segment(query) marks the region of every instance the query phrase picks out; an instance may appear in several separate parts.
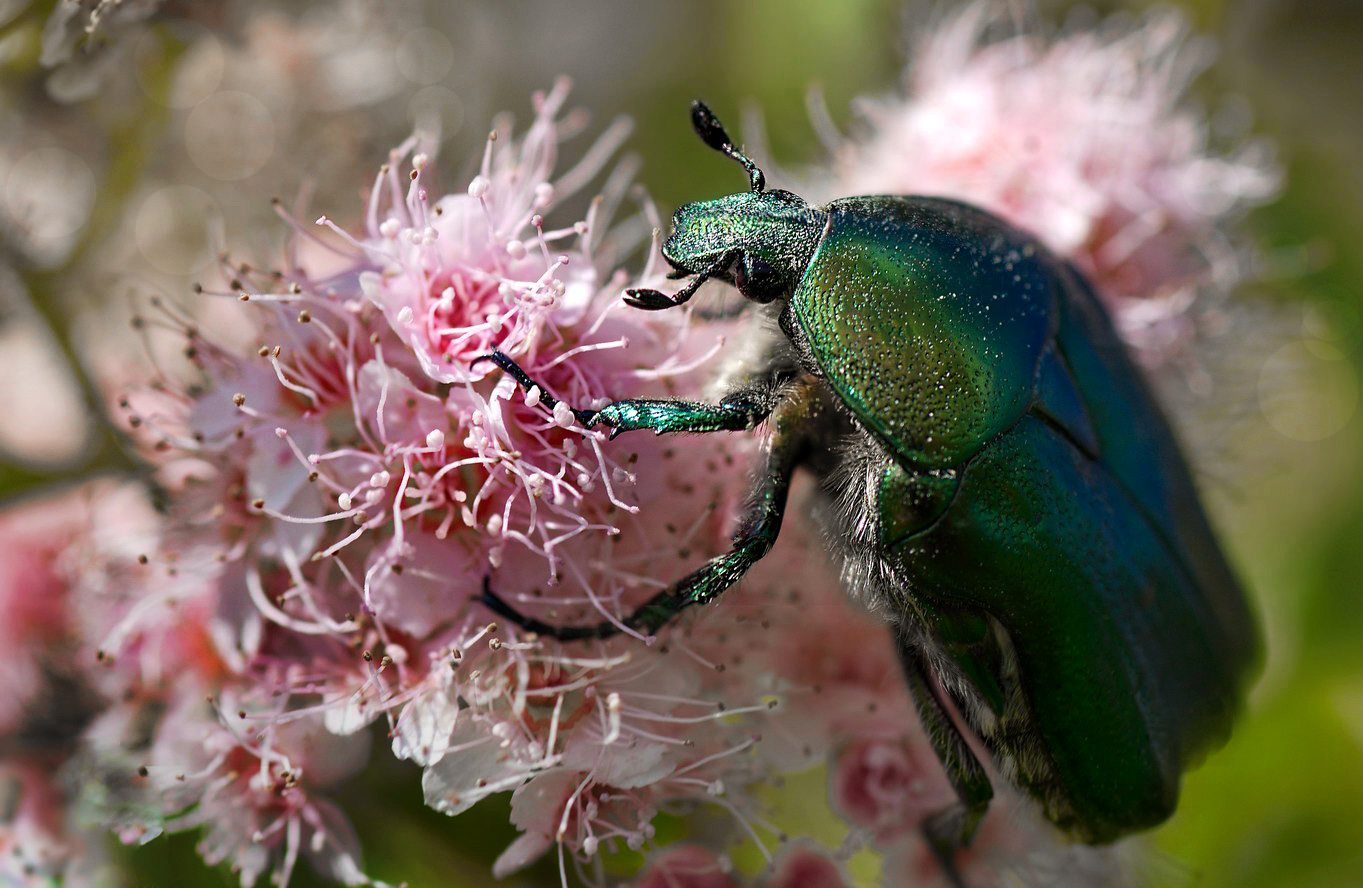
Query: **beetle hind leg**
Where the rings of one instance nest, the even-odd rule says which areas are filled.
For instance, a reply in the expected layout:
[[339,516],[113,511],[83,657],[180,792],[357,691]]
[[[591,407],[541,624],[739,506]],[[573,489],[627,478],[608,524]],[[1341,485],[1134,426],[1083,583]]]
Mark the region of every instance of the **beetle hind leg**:
[[780,488],[767,486],[776,502],[757,521],[745,522],[746,529],[736,535],[734,548],[729,552],[713,558],[672,587],[658,594],[618,622],[608,621],[595,624],[562,626],[552,624],[524,615],[490,589],[490,579],[485,577],[480,601],[491,610],[529,632],[563,641],[610,638],[625,629],[651,636],[691,605],[708,603],[733,585],[770,550],[780,526],[789,479],[780,479]]
[[970,843],[988,809],[994,794],[988,775],[952,718],[943,693],[934,679],[926,655],[912,639],[901,638],[899,643],[901,660],[912,698],[926,733],[957,796],[958,802],[929,816],[920,825],[925,840],[952,888],[966,888],[955,862],[956,852]]

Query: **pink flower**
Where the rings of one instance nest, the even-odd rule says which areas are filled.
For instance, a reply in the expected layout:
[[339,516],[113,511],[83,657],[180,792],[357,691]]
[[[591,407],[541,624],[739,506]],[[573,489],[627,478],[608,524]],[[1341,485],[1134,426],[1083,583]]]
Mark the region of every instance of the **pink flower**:
[[739,884],[728,873],[728,867],[711,852],[699,846],[683,845],[672,849],[659,856],[639,879],[631,884],[631,888],[739,888]]
[[68,810],[70,783],[63,772],[79,752],[80,732],[106,702],[94,650],[85,634],[90,608],[82,594],[81,578],[99,574],[105,560],[89,556],[98,548],[107,553],[121,545],[137,545],[147,512],[141,488],[97,481],[49,497],[22,502],[0,512],[0,643],[6,654],[6,681],[0,692],[0,796],[5,800],[0,821],[0,883],[17,885],[82,884],[101,863],[101,837],[90,837],[73,828]]
[[914,748],[899,739],[859,739],[840,752],[831,772],[830,797],[835,808],[849,821],[870,830],[878,841],[888,841],[918,829],[928,816],[951,805],[955,800],[953,792],[945,780],[940,765],[926,743]]
[[846,888],[850,883],[836,864],[822,853],[806,847],[797,845],[789,849],[783,856],[774,876],[766,884],[766,888]]
[[[740,884],[730,873],[730,864],[703,847],[695,845],[682,845],[671,849],[657,857],[637,880],[630,883],[630,888],[740,888]],[[752,884],[761,885],[765,888],[846,888],[849,882],[835,863],[822,853],[802,845],[793,845],[782,853],[772,872]]]
[[[135,593],[143,613],[159,622],[181,626],[174,611],[148,615],[156,600],[131,582],[131,575],[151,572],[138,558],[157,546],[159,527],[140,486],[94,482],[48,498],[23,502],[0,513],[0,643],[7,652],[8,678],[0,695],[0,734],[33,734],[45,753],[52,741],[72,742],[73,736],[46,737],[46,733],[75,730],[94,712],[100,694],[113,697],[127,686],[105,687],[98,665],[116,650],[124,650],[117,606],[93,591],[92,583],[124,600]],[[175,669],[178,660],[158,652],[148,667]],[[190,635],[197,633],[198,620],[190,617]],[[188,644],[188,638],[175,638],[175,645]],[[107,649],[99,646],[104,639],[113,643]]]
[[52,775],[52,763],[41,758],[7,757],[0,765],[0,791],[5,799],[6,809],[0,822],[0,882],[18,888],[38,888],[52,884],[65,872],[76,850],[75,842],[67,835],[65,823],[65,800]]
[[63,547],[81,531],[84,516],[78,497],[68,495],[55,500],[26,503],[0,514],[0,624],[0,648],[6,652],[6,678],[0,690],[0,735],[8,735],[22,729],[26,710],[46,687],[46,672],[68,659],[71,633],[65,579],[57,562]]
[[[317,716],[281,715],[278,704],[235,699],[205,701],[184,687],[159,725],[156,741],[124,791],[126,811],[116,819],[119,836],[126,842],[145,843],[160,833],[206,827],[197,849],[209,865],[229,861],[244,887],[255,885],[263,873],[273,873],[285,885],[299,857],[306,856],[318,872],[345,885],[374,884],[360,870],[358,843],[344,813],[316,792],[349,777],[365,763],[368,747],[367,735],[337,736],[323,729]],[[93,732],[115,737],[127,728],[119,723],[122,713],[115,708]]]
[[1249,207],[1275,196],[1279,177],[1264,145],[1253,142],[1223,154],[1213,149],[1204,117],[1186,106],[1188,82],[1208,61],[1206,48],[1190,40],[1182,16],[1172,11],[1153,12],[1140,25],[1046,36],[1034,28],[991,41],[985,30],[1010,18],[1004,6],[977,1],[919,38],[901,98],[865,102],[860,108],[869,133],[843,147],[836,160],[835,187],[839,194],[912,193],[954,197],[989,209],[1035,235],[1086,273],[1108,300],[1130,341],[1152,362],[1171,357],[1194,331],[1193,297],[1223,296],[1244,270],[1223,228]]

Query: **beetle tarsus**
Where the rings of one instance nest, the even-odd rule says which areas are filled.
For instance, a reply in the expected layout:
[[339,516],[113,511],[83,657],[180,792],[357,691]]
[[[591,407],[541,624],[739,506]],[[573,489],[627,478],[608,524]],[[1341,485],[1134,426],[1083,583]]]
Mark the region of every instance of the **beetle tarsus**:
[[499,616],[527,632],[563,641],[567,641],[608,638],[620,632],[622,628],[610,622],[584,626],[555,626],[521,613],[492,590],[490,576],[484,575],[479,602]]
[[671,297],[656,290],[645,288],[633,288],[625,291],[624,301],[631,306],[645,310],[660,310],[679,306],[687,302],[709,278],[718,276],[731,266],[738,256],[732,251],[720,255],[709,268],[699,272],[690,282]]
[[[489,360],[514,378],[524,391],[528,392],[532,389],[538,389],[540,393],[539,401],[552,411],[558,404],[559,400],[547,393],[546,389],[526,373],[515,360],[495,347],[490,353],[478,356],[469,363],[471,367]],[[569,408],[576,420],[582,425],[589,428],[595,424],[599,411]]]

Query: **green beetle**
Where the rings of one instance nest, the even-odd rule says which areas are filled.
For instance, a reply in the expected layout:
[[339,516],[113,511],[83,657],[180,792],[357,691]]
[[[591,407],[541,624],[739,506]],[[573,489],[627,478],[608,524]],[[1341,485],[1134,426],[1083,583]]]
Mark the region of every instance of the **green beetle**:
[[[955,884],[953,851],[969,841],[994,794],[987,775],[949,713],[953,705],[1017,784],[1038,801],[1049,819],[1081,842],[1100,843],[1158,824],[1173,812],[1182,772],[1225,739],[1257,657],[1258,637],[1244,596],[1210,528],[1173,435],[1086,280],[1027,235],[971,205],[925,197],[854,197],[814,208],[790,192],[765,190],[762,173],[731,141],[713,114],[697,101],[692,122],[704,142],[744,165],[751,191],[681,207],[662,251],[678,277],[695,276],[677,295],[634,289],[625,298],[636,307],[656,311],[684,303],[710,277],[730,282],[754,303],[778,303],[781,336],[747,382],[715,404],[673,400],[626,400],[574,413],[582,426],[678,432],[741,431],[767,419],[774,427],[763,473],[729,552],[710,561],[623,620],[631,628],[654,633],[686,606],[709,601],[736,582],[774,544],[796,467],[814,470],[834,502],[848,580],[897,615],[900,655],[920,715],[960,800],[922,824],[935,852]],[[555,626],[524,616],[486,588],[484,603],[529,630],[564,640],[607,637],[615,625]],[[536,384],[507,355],[487,355],[527,389]]]

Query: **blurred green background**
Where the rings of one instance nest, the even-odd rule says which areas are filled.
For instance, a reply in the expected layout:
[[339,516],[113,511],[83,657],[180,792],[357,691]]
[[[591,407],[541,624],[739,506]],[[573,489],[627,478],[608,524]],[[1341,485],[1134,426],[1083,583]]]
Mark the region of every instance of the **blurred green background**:
[[[1255,335],[1217,345],[1207,359],[1215,381],[1212,394],[1174,399],[1207,417],[1189,435],[1214,512],[1263,616],[1270,645],[1266,667],[1230,745],[1189,776],[1179,814],[1153,836],[1155,883],[1264,888],[1363,885],[1363,419],[1356,407],[1363,368],[1363,113],[1363,5],[1353,0],[1186,0],[1177,4],[1219,48],[1218,60],[1193,91],[1210,110],[1249,108],[1253,131],[1276,144],[1287,182],[1282,197],[1246,220],[1263,254],[1262,280],[1238,295],[1241,310],[1257,324]],[[458,182],[496,109],[511,109],[524,121],[527,93],[562,72],[575,78],[574,102],[601,114],[619,110],[638,125],[628,147],[645,159],[642,178],[665,214],[682,201],[733,191],[738,183],[732,166],[696,148],[684,114],[688,100],[701,95],[732,120],[742,106],[761,109],[775,162],[792,169],[823,159],[805,107],[808,88],[819,84],[835,121],[846,126],[852,97],[892,92],[901,73],[911,23],[933,7],[894,0],[710,0],[645,8],[627,1],[580,4],[517,0],[483,5],[394,3],[395,28],[423,24],[449,36],[455,59],[444,79],[461,124],[446,131],[446,173]],[[4,134],[46,132],[88,161],[97,185],[90,217],[70,250],[53,261],[37,261],[0,242],[19,280],[7,280],[6,320],[41,318],[71,361],[88,361],[89,318],[126,318],[129,295],[178,284],[163,277],[110,278],[126,201],[151,181],[191,184],[220,199],[228,241],[266,244],[283,239],[282,225],[255,230],[273,193],[292,194],[309,178],[317,184],[313,208],[353,220],[363,176],[410,127],[410,96],[400,90],[366,106],[297,112],[322,126],[306,151],[276,151],[259,172],[232,182],[205,176],[182,158],[184,112],[161,101],[198,33],[182,23],[193,18],[230,43],[250,4],[203,13],[172,2],[116,77],[136,77],[136,92],[110,85],[96,98],[63,105],[50,99],[36,63],[38,34],[51,2],[20,10],[4,29]],[[420,806],[417,771],[390,764],[346,789],[341,798],[356,820],[374,874],[419,886],[495,884],[487,874],[492,857],[513,837],[502,798],[452,821]],[[11,457],[0,463],[0,499],[15,498],[76,477],[134,470],[116,437],[94,424],[60,461]],[[198,865],[189,836],[118,854],[133,867],[137,884],[230,884],[233,876]],[[1109,2],[1038,4],[1046,22],[1145,7]],[[556,884],[553,868],[542,866],[509,883]],[[330,15],[321,5],[277,4],[289,16]],[[229,203],[237,191],[253,195],[249,208]],[[316,884],[305,871],[294,884]]]

